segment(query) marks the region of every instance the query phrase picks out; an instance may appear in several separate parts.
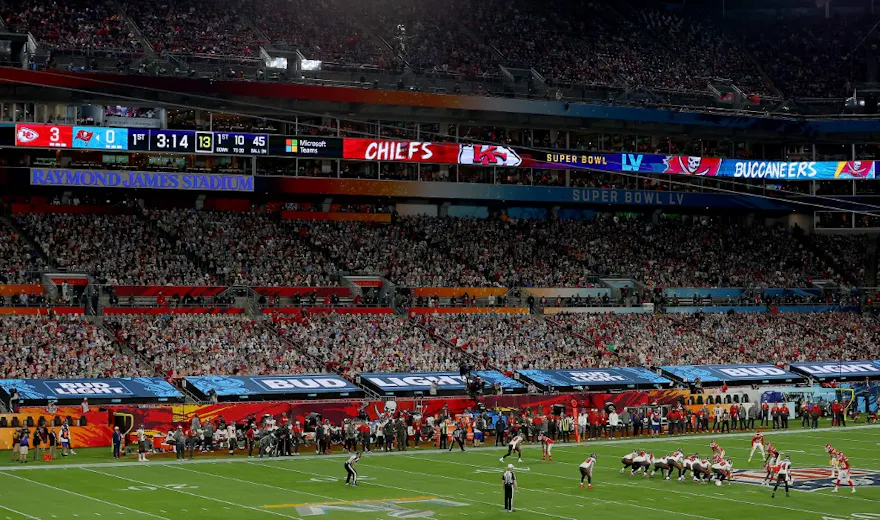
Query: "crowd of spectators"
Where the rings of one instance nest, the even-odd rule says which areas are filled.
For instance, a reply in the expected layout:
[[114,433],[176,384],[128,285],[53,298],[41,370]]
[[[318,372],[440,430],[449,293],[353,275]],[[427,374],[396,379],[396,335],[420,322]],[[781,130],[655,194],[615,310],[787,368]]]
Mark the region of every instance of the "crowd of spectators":
[[106,317],[105,322],[116,334],[118,340],[132,351],[153,364],[154,370],[163,376],[175,378],[186,376],[212,375],[291,374],[324,372],[317,361],[284,343],[270,330],[261,327],[244,315],[181,314],[177,315],[115,315]]
[[355,222],[299,221],[290,224],[301,229],[309,241],[316,247],[326,251],[335,264],[343,271],[381,274],[403,286],[484,286],[488,283],[482,272],[456,257],[452,249],[437,246],[436,236],[444,233],[443,229],[425,225],[430,219],[403,217],[392,225]]
[[21,284],[33,281],[36,273],[45,266],[44,260],[27,242],[22,236],[10,228],[0,224],[0,284]]
[[[783,94],[801,97],[843,97],[864,74],[864,52],[853,52],[869,33],[873,20],[867,16],[834,17],[802,16],[763,19],[759,14],[731,12],[721,20],[698,12],[662,10],[640,6],[638,0],[625,0],[612,5],[594,0],[583,2],[548,1],[450,0],[441,9],[427,0],[317,0],[239,0],[232,2],[182,0],[177,2],[127,2],[122,8],[146,40],[159,52],[256,57],[262,44],[300,51],[307,59],[398,72],[405,66],[430,74],[452,74],[475,81],[500,73],[499,65],[536,69],[551,86],[570,84],[708,92],[708,82],[718,79],[731,80],[747,94],[776,94],[776,86]],[[113,2],[74,0],[9,0],[0,10],[7,25],[32,32],[38,39],[54,47],[93,48],[133,48],[140,38]]]
[[[124,8],[127,14],[132,17],[144,36],[157,52],[167,51],[172,53],[247,56],[259,56],[259,46],[264,43],[246,21],[242,15],[250,8],[245,2],[221,2],[217,0],[198,1],[192,0],[176,0],[172,2],[156,2],[142,1],[125,3]],[[270,12],[277,16],[278,11],[286,11],[286,7],[276,8]]]
[[547,320],[530,315],[482,314],[435,314],[422,316],[419,321],[433,335],[449,342],[458,349],[466,351],[477,357],[482,368],[493,368],[509,371],[520,369],[542,369],[557,368],[561,369],[594,366],[593,358],[587,355],[588,349],[579,338],[574,337],[564,329]]
[[213,278],[198,268],[186,255],[181,253],[146,221],[135,215],[79,214],[30,214],[17,214],[17,222],[26,231],[57,266],[94,275],[97,282],[116,285],[212,285]]
[[179,247],[191,252],[199,259],[209,272],[215,272],[220,280],[229,285],[272,286],[304,286],[323,287],[336,285],[334,278],[335,268],[328,260],[311,248],[305,240],[305,233],[281,224],[276,214],[253,212],[239,213],[235,212],[199,211],[192,209],[176,209],[172,210],[149,210],[146,215],[166,232],[176,237]]
[[0,364],[3,378],[11,379],[46,378],[109,378],[153,375],[153,369],[135,357],[124,354],[102,330],[80,315],[61,315],[53,317],[46,315],[2,315],[0,321],[3,332],[0,336]]
[[135,50],[139,43],[132,27],[128,26],[111,2],[104,0],[7,0],[0,7],[0,14],[6,26],[22,32],[29,32],[44,44],[50,47],[68,49],[122,49]]
[[449,371],[458,369],[462,355],[458,350],[448,343],[435,340],[423,329],[414,325],[407,317],[390,314],[312,314],[300,321],[285,321],[277,324],[280,333],[302,347],[308,355],[323,360],[327,369],[346,374],[361,372],[412,372]]
[[822,234],[812,234],[810,239],[814,247],[818,252],[823,253],[846,274],[849,281],[859,286],[872,286],[873,282],[867,279],[866,265],[869,258],[869,241],[876,241],[877,237],[864,234],[852,235]]

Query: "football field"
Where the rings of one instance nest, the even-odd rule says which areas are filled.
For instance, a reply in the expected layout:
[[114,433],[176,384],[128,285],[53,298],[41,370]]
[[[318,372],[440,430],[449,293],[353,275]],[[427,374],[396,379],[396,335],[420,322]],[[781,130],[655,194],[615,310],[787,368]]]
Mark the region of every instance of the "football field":
[[[10,464],[8,450],[0,463],[0,519],[152,518],[157,519],[329,518],[459,518],[470,520],[494,518],[504,513],[501,474],[505,465],[497,459],[507,450],[490,446],[448,453],[426,448],[390,454],[365,453],[357,467],[361,478],[357,488],[345,486],[344,454],[266,459],[248,459],[245,455],[204,457],[182,463],[157,458],[148,463],[111,462],[106,449],[81,450],[77,456],[49,463]],[[728,520],[787,519],[880,519],[880,426],[841,429],[797,430],[782,433],[768,432],[766,438],[791,458],[796,478],[790,498],[782,490],[771,500],[771,489],[758,485],[762,465],[760,459],[747,463],[751,434],[606,441],[579,446],[556,443],[553,462],[540,460],[540,446],[524,445],[522,464],[509,457],[516,467],[519,487],[515,497],[516,516],[524,518],[570,519],[593,518],[661,518]],[[633,478],[619,473],[621,456],[636,447],[661,455],[681,447],[689,453],[709,454],[708,442],[714,437],[726,451],[738,472],[733,484],[720,487],[675,480]],[[848,454],[858,486],[855,495],[847,488],[833,495],[825,446],[828,442]],[[592,451],[599,455],[591,489],[579,489],[578,464]]]

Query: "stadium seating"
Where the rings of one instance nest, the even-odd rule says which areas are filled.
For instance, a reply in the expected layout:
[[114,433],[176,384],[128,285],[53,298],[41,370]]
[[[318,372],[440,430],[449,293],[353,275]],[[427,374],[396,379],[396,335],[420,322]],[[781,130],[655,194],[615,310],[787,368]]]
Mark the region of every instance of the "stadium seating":
[[205,375],[287,374],[324,372],[315,360],[281,342],[278,337],[269,330],[261,327],[244,315],[185,314],[181,315],[118,315],[107,318],[106,322],[119,340],[134,352],[151,363],[158,374],[168,377]]
[[93,274],[99,282],[126,285],[168,284],[187,285],[212,285],[212,277],[201,271],[183,254],[176,252],[174,246],[142,219],[134,215],[45,214],[25,214],[17,221],[31,236],[36,237],[37,244],[47,253],[57,266]]
[[146,376],[154,373],[153,368],[136,357],[125,354],[115,345],[111,336],[81,315],[64,315],[53,317],[46,315],[0,315],[0,325],[4,332],[0,336],[0,364],[3,378],[92,378]]
[[35,272],[44,267],[44,262],[37,252],[16,232],[0,223],[0,284],[19,284],[33,280]]
[[233,8],[217,0],[148,3],[140,0],[125,3],[121,11],[116,3],[73,0],[24,2],[12,0],[0,9],[7,26],[32,32],[43,44],[60,49],[118,48],[135,50],[142,35],[157,52],[214,56],[257,57],[261,45],[286,46],[327,65],[351,65],[353,70],[379,70],[399,72],[404,64],[421,73],[480,81],[499,74],[499,66],[534,68],[552,88],[558,85],[645,88],[660,91],[709,93],[708,82],[717,79],[731,80],[748,94],[808,97],[844,97],[865,74],[863,53],[852,52],[872,27],[870,17],[832,18],[794,16],[781,22],[748,12],[717,18],[699,11],[646,8],[635,0],[609,3],[554,0],[549,2],[452,0],[439,9],[428,1],[376,0],[357,2],[286,0],[242,0]]

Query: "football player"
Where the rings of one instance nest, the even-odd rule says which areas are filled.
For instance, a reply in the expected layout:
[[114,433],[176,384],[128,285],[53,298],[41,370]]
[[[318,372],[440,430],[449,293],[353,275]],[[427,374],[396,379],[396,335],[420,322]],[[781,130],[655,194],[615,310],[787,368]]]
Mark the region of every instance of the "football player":
[[712,455],[716,457],[726,458],[726,454],[725,450],[718,445],[713,439],[709,446],[712,451]]
[[831,474],[831,478],[834,479],[839,475],[839,460],[838,456],[839,452],[829,444],[825,444],[825,452],[829,454],[830,458]]
[[837,452],[837,459],[839,463],[838,474],[835,486],[832,492],[838,492],[839,485],[842,481],[846,481],[851,487],[852,493],[856,492],[853,481],[850,475],[850,465],[848,459],[843,452]]
[[639,449],[635,449],[630,453],[625,455],[621,458],[621,462],[624,466],[619,470],[622,475],[625,471],[625,470],[632,467],[634,459],[639,455]]
[[791,475],[791,464],[789,456],[785,456],[774,469],[774,473],[776,474],[777,478],[776,484],[775,484],[770,498],[775,498],[775,494],[780,484],[784,484],[787,498],[789,495],[789,486],[792,480]]
[[633,460],[632,469],[630,473],[631,478],[639,471],[643,471],[643,476],[648,477],[648,471],[654,462],[654,455],[651,453],[640,452]]
[[764,434],[760,430],[756,430],[755,434],[752,438],[751,452],[749,457],[748,462],[751,462],[754,454],[757,449],[761,452],[761,458],[766,460],[766,454],[764,448]]
[[671,473],[670,465],[668,461],[672,456],[668,454],[657,458],[654,462],[654,468],[652,472],[648,476],[647,470],[644,476],[653,478],[654,474],[659,470],[661,473],[661,477],[667,478],[666,476],[667,472]]
[[511,455],[515,451],[518,456],[518,462],[522,463],[522,454],[520,446],[523,440],[522,436],[520,434],[516,434],[510,441],[508,445],[508,452],[503,457],[499,458],[499,462],[503,462],[506,457]]
[[581,477],[580,487],[583,488],[584,486],[584,480],[586,479],[588,483],[588,489],[592,489],[591,481],[592,477],[592,472],[596,462],[596,454],[592,452],[586,460],[579,465]]
[[542,445],[542,454],[541,461],[548,459],[552,461],[552,457],[553,439],[543,434],[539,434],[539,439]]
[[778,450],[771,443],[767,443],[767,456],[764,463],[764,467],[766,468],[767,472],[762,482],[762,484],[769,486],[772,479],[775,473],[774,469],[775,467],[781,459]]
[[726,479],[729,485],[731,483],[732,467],[732,461],[729,459],[725,459],[718,457],[716,457],[711,467],[713,473],[713,477],[717,486],[721,486],[724,480]]
[[710,461],[706,459],[700,459],[698,458],[693,461],[691,467],[693,474],[693,482],[708,483],[710,476]]

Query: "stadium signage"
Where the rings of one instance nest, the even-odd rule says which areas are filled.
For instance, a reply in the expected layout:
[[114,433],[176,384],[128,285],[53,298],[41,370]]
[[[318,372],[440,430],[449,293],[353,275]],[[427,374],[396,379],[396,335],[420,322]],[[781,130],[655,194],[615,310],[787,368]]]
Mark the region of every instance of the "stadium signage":
[[670,380],[647,369],[639,367],[617,367],[613,368],[604,368],[572,370],[522,370],[518,372],[527,379],[544,388],[553,387],[560,389],[578,387],[603,388],[628,388],[650,386],[658,384],[670,384]]
[[873,361],[860,361],[833,363],[791,363],[792,370],[805,374],[812,377],[823,379],[828,379],[854,377],[880,377],[880,360]]
[[263,155],[357,160],[361,161],[404,162],[493,167],[519,167],[549,169],[585,169],[615,172],[785,180],[844,180],[876,178],[876,161],[814,161],[792,162],[743,160],[681,155],[618,153],[587,153],[576,151],[555,151],[547,152],[513,148],[502,145],[332,137],[320,138],[247,133],[135,128],[95,127],[22,123],[14,126],[14,145],[18,147],[61,149],[82,149],[159,152],[166,153],[236,155],[257,156]]
[[791,382],[801,380],[800,376],[789,371],[772,364],[755,364],[751,365],[715,365],[697,366],[693,365],[679,366],[662,366],[661,369],[663,373],[682,381],[692,382],[698,378],[704,383],[719,383],[723,382],[734,383],[741,381],[745,382],[766,381],[780,381]]
[[[434,372],[432,373],[365,373],[359,374],[361,383],[372,387],[381,392],[403,392],[428,391],[433,383],[437,386],[438,391],[445,392],[466,390],[466,378],[456,372]],[[499,382],[505,390],[515,390],[525,388],[522,384],[497,371],[473,371],[471,377],[480,377],[483,382],[483,387],[490,387]]]
[[340,378],[332,377],[305,377],[301,378],[287,377],[282,378],[253,378],[253,381],[264,388],[268,391],[305,390],[325,390],[330,389],[334,390],[348,387],[351,383]]
[[46,386],[59,396],[97,396],[120,395],[132,395],[132,392],[123,385],[118,383],[96,382],[57,382],[55,383],[46,383]]
[[77,401],[83,398],[97,398],[101,400],[118,401],[134,400],[147,401],[165,401],[182,397],[181,393],[164,379],[153,377],[139,377],[135,378],[101,379],[54,379],[44,380],[22,379],[10,379],[0,380],[0,390],[8,394],[14,389],[18,391],[22,401],[44,401],[52,399]]
[[192,388],[197,393],[207,396],[213,393],[221,398],[248,399],[252,397],[259,398],[276,398],[287,395],[292,396],[329,395],[333,394],[344,397],[361,396],[361,389],[342,377],[334,374],[313,374],[311,375],[237,376],[194,376],[185,378],[187,387]]
[[573,189],[571,193],[573,202],[601,203],[610,204],[633,205],[683,206],[686,202],[686,194],[670,192],[626,190],[586,189]]
[[56,186],[145,189],[157,189],[205,191],[254,192],[254,177],[242,175],[208,174],[170,172],[154,172],[50,169],[30,168],[30,184],[36,186]]

